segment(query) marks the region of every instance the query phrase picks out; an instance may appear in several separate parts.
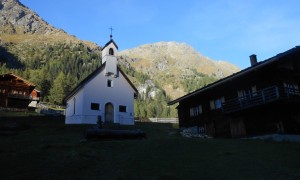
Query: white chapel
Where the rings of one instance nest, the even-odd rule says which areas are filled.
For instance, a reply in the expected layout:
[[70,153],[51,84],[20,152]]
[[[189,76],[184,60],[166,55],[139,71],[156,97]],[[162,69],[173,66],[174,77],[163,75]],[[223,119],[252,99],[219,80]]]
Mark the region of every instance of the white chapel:
[[138,91],[122,70],[117,65],[117,58],[116,56],[118,47],[110,35],[110,40],[102,49],[102,65],[92,73],[68,94],[64,99],[66,105],[65,116],[65,124],[96,124],[99,117],[104,122],[117,123],[127,125],[134,125],[134,99],[138,96]]

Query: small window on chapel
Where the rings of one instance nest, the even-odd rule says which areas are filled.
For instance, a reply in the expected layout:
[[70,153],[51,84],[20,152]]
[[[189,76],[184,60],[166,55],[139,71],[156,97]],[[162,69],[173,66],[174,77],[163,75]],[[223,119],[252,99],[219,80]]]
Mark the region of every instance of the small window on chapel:
[[100,110],[100,104],[98,103],[91,103],[91,110]]
[[127,111],[126,108],[127,110],[126,106],[120,105],[119,108],[119,112],[126,112]]
[[113,81],[111,80],[107,80],[107,87],[113,87]]
[[113,48],[110,48],[109,51],[109,55],[114,55],[114,51]]

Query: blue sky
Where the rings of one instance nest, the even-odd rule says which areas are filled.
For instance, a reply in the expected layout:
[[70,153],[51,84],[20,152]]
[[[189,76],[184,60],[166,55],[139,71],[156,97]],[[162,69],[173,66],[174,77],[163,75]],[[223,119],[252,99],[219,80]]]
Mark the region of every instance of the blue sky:
[[118,45],[120,50],[132,48],[140,45],[164,41],[174,41],[187,43],[193,47],[203,55],[207,56],[215,60],[223,60],[228,61],[238,66],[243,69],[250,66],[249,59],[249,55],[256,54],[259,61],[272,57],[279,53],[283,52],[300,44],[300,0],[248,0],[183,0],[19,0],[25,5],[37,13],[50,24],[57,28],[61,28],[71,35],[74,35],[80,39],[94,42],[101,46],[105,44],[109,39],[110,32],[109,27],[114,27],[113,35],[114,39]]

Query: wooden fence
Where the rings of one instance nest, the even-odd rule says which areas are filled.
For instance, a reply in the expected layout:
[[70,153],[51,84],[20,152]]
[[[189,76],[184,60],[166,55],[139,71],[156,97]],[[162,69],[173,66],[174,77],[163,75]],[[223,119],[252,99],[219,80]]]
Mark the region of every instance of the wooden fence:
[[178,118],[149,118],[149,119],[151,122],[164,123],[178,123]]

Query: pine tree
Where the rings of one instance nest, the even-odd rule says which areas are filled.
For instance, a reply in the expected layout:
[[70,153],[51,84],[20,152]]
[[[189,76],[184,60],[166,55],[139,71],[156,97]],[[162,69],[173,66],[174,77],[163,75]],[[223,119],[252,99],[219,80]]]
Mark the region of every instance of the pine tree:
[[66,75],[62,72],[59,73],[59,74],[53,82],[53,84],[50,90],[50,96],[49,98],[50,102],[51,102],[55,104],[62,104],[62,101],[66,94],[65,93],[66,79]]

